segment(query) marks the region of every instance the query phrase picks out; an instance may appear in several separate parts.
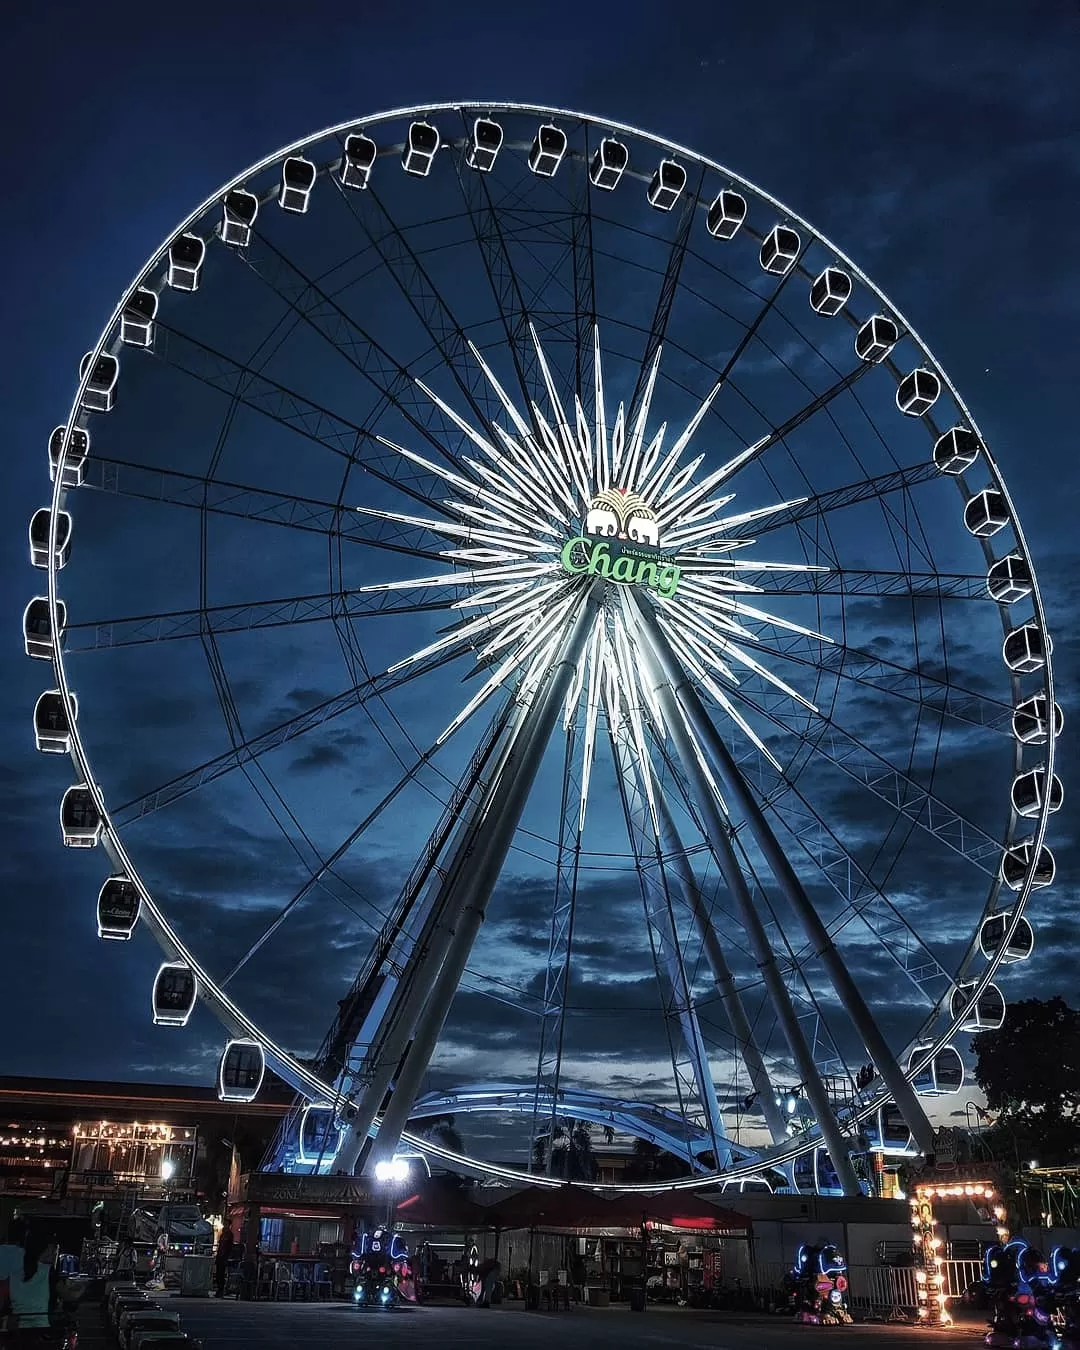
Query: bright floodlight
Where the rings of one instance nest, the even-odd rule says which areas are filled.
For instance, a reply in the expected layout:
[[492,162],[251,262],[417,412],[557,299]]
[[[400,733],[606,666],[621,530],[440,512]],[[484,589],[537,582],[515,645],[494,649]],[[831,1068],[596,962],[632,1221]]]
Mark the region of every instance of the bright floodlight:
[[383,1183],[402,1182],[408,1179],[409,1171],[409,1163],[403,1158],[395,1157],[391,1159],[378,1160],[375,1165],[375,1177],[378,1182]]
[[171,1180],[175,1174],[176,1168],[175,1162],[169,1158],[164,1158],[161,1163],[160,1173],[162,1181],[167,1182]]

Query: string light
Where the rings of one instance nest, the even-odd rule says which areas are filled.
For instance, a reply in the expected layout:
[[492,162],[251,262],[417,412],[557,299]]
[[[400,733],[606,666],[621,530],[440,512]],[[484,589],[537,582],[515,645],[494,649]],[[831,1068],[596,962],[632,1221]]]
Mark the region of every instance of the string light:
[[917,1247],[921,1248],[922,1268],[915,1272],[918,1317],[921,1323],[937,1327],[951,1325],[953,1321],[947,1307],[949,1295],[945,1291],[945,1274],[940,1253],[942,1242],[936,1231],[938,1222],[934,1209],[935,1200],[965,1199],[973,1202],[986,1201],[998,1225],[997,1232],[1000,1241],[1007,1240],[1008,1232],[1002,1225],[1005,1213],[994,1188],[985,1181],[944,1184],[915,1184],[909,1203]]

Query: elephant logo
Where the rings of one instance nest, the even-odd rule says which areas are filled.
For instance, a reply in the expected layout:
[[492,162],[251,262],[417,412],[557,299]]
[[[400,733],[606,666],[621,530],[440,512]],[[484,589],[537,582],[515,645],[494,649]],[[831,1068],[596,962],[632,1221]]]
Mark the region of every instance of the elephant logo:
[[650,507],[639,493],[626,489],[607,488],[598,493],[590,502],[585,522],[585,531],[588,535],[625,540],[655,548],[659,546],[659,532],[656,512]]

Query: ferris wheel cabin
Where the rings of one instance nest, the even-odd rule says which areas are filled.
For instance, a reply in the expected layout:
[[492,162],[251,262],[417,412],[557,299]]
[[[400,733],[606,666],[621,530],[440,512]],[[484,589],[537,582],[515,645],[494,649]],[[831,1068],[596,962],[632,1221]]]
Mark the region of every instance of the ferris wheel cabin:
[[[920,1095],[929,1096],[951,1095],[960,1091],[964,1083],[965,1073],[962,1059],[954,1047],[946,1045],[940,1048],[923,1068],[917,1072],[912,1080],[913,1086]],[[914,1047],[909,1056],[908,1070],[926,1054],[929,1045]]]
[[1012,604],[1026,598],[1032,593],[1033,585],[1030,567],[1026,559],[1017,552],[996,561],[990,566],[987,577],[987,590],[992,599],[1002,604]]
[[912,371],[901,380],[897,388],[895,399],[898,409],[907,416],[921,417],[928,413],[937,401],[941,392],[941,381],[934,372],[921,367]]
[[893,1157],[918,1155],[919,1150],[899,1108],[894,1103],[890,1102],[879,1108],[863,1127],[868,1137],[870,1149]]
[[302,156],[290,156],[283,162],[281,183],[279,191],[279,205],[287,212],[298,214],[306,213],[310,203],[310,197],[317,175],[316,165]]
[[854,344],[856,355],[869,364],[879,363],[888,357],[899,340],[899,331],[895,322],[886,315],[878,314],[868,319],[857,331]]
[[488,118],[479,118],[474,121],[470,144],[466,154],[466,161],[469,167],[481,172],[490,172],[493,167],[504,140],[504,132],[500,124]]
[[80,381],[90,373],[81,404],[87,411],[104,412],[111,411],[115,404],[115,393],[119,375],[119,360],[114,354],[102,352],[95,361],[92,352],[86,354],[80,363],[79,370]]
[[[30,521],[29,532],[30,558],[33,566],[47,570],[49,562],[50,509],[43,506],[36,511]],[[64,568],[70,557],[72,519],[67,511],[58,512],[56,527],[56,569]]]
[[122,310],[120,335],[121,341],[128,345],[141,348],[151,348],[153,341],[153,329],[160,299],[155,291],[140,287],[129,297]]
[[801,249],[801,240],[799,234],[792,228],[777,224],[763,241],[759,253],[759,261],[762,268],[771,274],[783,276],[789,272],[797,260]]
[[36,703],[34,713],[35,742],[37,750],[44,753],[69,753],[71,746],[71,726],[77,718],[77,701],[74,694],[70,694],[70,705],[66,702],[62,693],[58,689],[42,692]]
[[298,1131],[298,1158],[303,1165],[314,1166],[330,1163],[336,1156],[346,1129],[336,1118],[334,1110],[330,1105],[319,1103],[307,1103],[302,1110]]
[[997,985],[989,984],[977,998],[973,998],[976,981],[957,984],[950,997],[950,1014],[954,1019],[962,1015],[964,1019],[960,1025],[961,1030],[976,1033],[987,1030],[997,1030],[1004,1024],[1006,1009],[1004,997]]
[[528,160],[530,171],[542,177],[554,177],[566,153],[568,144],[566,134],[559,128],[551,124],[543,124],[538,130],[531,147]]
[[[54,648],[54,637],[48,599],[44,597],[36,597],[29,602],[24,611],[23,620],[24,646],[27,655],[32,658],[52,660]],[[66,619],[66,607],[63,601],[57,600],[57,613],[60,626],[59,639],[62,640]]]
[[[62,471],[62,485],[66,488],[76,488],[84,482],[86,461],[89,455],[90,437],[87,431],[76,426],[71,432]],[[59,426],[50,434],[48,446],[50,481],[55,481],[67,427]]]
[[955,426],[938,437],[933,450],[933,457],[935,464],[940,471],[947,474],[957,476],[964,472],[977,458],[981,448],[979,438],[970,429],[960,426]]
[[[1038,745],[1046,743],[1049,738],[1049,728],[1047,714],[1047,700],[1045,694],[1037,694],[1017,704],[1012,715],[1013,734],[1017,740],[1024,744]],[[1063,728],[1063,711],[1055,701],[1053,719],[1054,733],[1055,737],[1060,736]]]
[[852,278],[845,272],[833,267],[826,267],[814,280],[811,286],[809,300],[812,309],[817,313],[827,317],[834,316],[840,312],[851,296],[853,288]]
[[402,166],[407,173],[420,177],[426,177],[430,171],[433,162],[440,145],[440,136],[436,127],[426,121],[416,121],[410,124],[402,157]]
[[1029,818],[1039,815],[1046,803],[1050,812],[1055,812],[1061,809],[1063,802],[1063,785],[1056,773],[1052,776],[1047,795],[1046,768],[1038,767],[1016,776],[1011,787],[1011,798],[1014,810],[1021,816]]
[[[815,1194],[823,1196],[842,1196],[844,1192],[842,1183],[829,1155],[824,1147],[817,1146],[811,1150],[802,1154],[793,1161],[793,1179],[796,1190],[802,1194]],[[866,1183],[860,1181],[860,1188],[865,1191]]]
[[166,279],[167,285],[172,289],[184,292],[193,292],[197,290],[206,253],[205,241],[191,232],[184,234],[173,240],[169,247],[168,256],[169,261]]
[[969,532],[979,538],[990,538],[1009,523],[1009,514],[1002,494],[994,489],[986,489],[972,497],[966,504],[964,510],[964,523]]
[[[1012,911],[1001,911],[986,917],[980,928],[978,942],[983,956],[988,960],[992,959],[1002,947],[1012,920]],[[1031,956],[1034,946],[1034,934],[1032,926],[1026,917],[1022,916],[1006,946],[1002,961],[1007,964],[1025,960]]]
[[606,191],[611,191],[616,188],[629,164],[629,151],[626,145],[610,136],[602,140],[594,152],[590,162],[589,173],[590,180],[594,187]]
[[748,212],[748,207],[745,197],[732,189],[723,189],[709,206],[706,217],[706,225],[709,233],[715,238],[723,240],[731,240],[744,223]]
[[233,189],[224,196],[222,208],[222,219],[220,230],[222,241],[230,247],[245,248],[250,244],[253,227],[258,214],[259,202],[255,195],[243,189]]
[[191,968],[183,962],[165,962],[159,969],[155,978],[152,996],[153,1021],[155,1025],[182,1027],[186,1025],[194,1008],[197,997],[197,980]]
[[222,1102],[250,1103],[256,1098],[261,1088],[265,1074],[265,1055],[260,1043],[245,1039],[238,1039],[229,1042],[223,1053],[219,1064],[218,1083],[218,1096]]
[[346,137],[343,155],[338,167],[339,180],[344,187],[356,190],[362,190],[368,187],[370,177],[377,155],[377,147],[375,141],[362,133],[352,133]]
[[1008,634],[1004,640],[1002,649],[1004,661],[1009,668],[1017,673],[1033,673],[1044,668],[1047,656],[1052,655],[1053,647],[1052,640],[1048,634],[1044,636],[1042,629],[1035,624],[1026,624]]
[[[1033,840],[1026,840],[1007,849],[1002,857],[1001,872],[1002,879],[1009,888],[1016,891],[1020,890],[1031,864],[1033,853]],[[1056,865],[1051,851],[1044,846],[1039,852],[1031,884],[1033,889],[1042,888],[1053,883],[1056,872]]]
[[111,940],[127,940],[131,937],[141,912],[141,897],[138,889],[132,881],[122,876],[112,876],[105,881],[99,893],[97,904],[97,930],[99,938]]
[[669,159],[663,159],[655,171],[649,185],[647,196],[650,205],[658,210],[666,212],[672,210],[686,186],[687,178],[686,169],[676,161]]
[[98,844],[103,826],[102,818],[93,794],[85,783],[67,788],[61,803],[60,816],[63,842],[66,847],[83,848],[93,847]]

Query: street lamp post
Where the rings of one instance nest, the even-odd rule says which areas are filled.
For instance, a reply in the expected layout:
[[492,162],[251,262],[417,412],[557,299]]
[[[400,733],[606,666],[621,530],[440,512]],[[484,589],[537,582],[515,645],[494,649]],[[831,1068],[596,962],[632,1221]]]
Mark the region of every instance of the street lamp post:
[[392,1231],[399,1189],[409,1180],[410,1168],[408,1160],[402,1157],[396,1156],[390,1159],[382,1159],[376,1162],[374,1170],[376,1182],[387,1189],[387,1214],[386,1227]]

